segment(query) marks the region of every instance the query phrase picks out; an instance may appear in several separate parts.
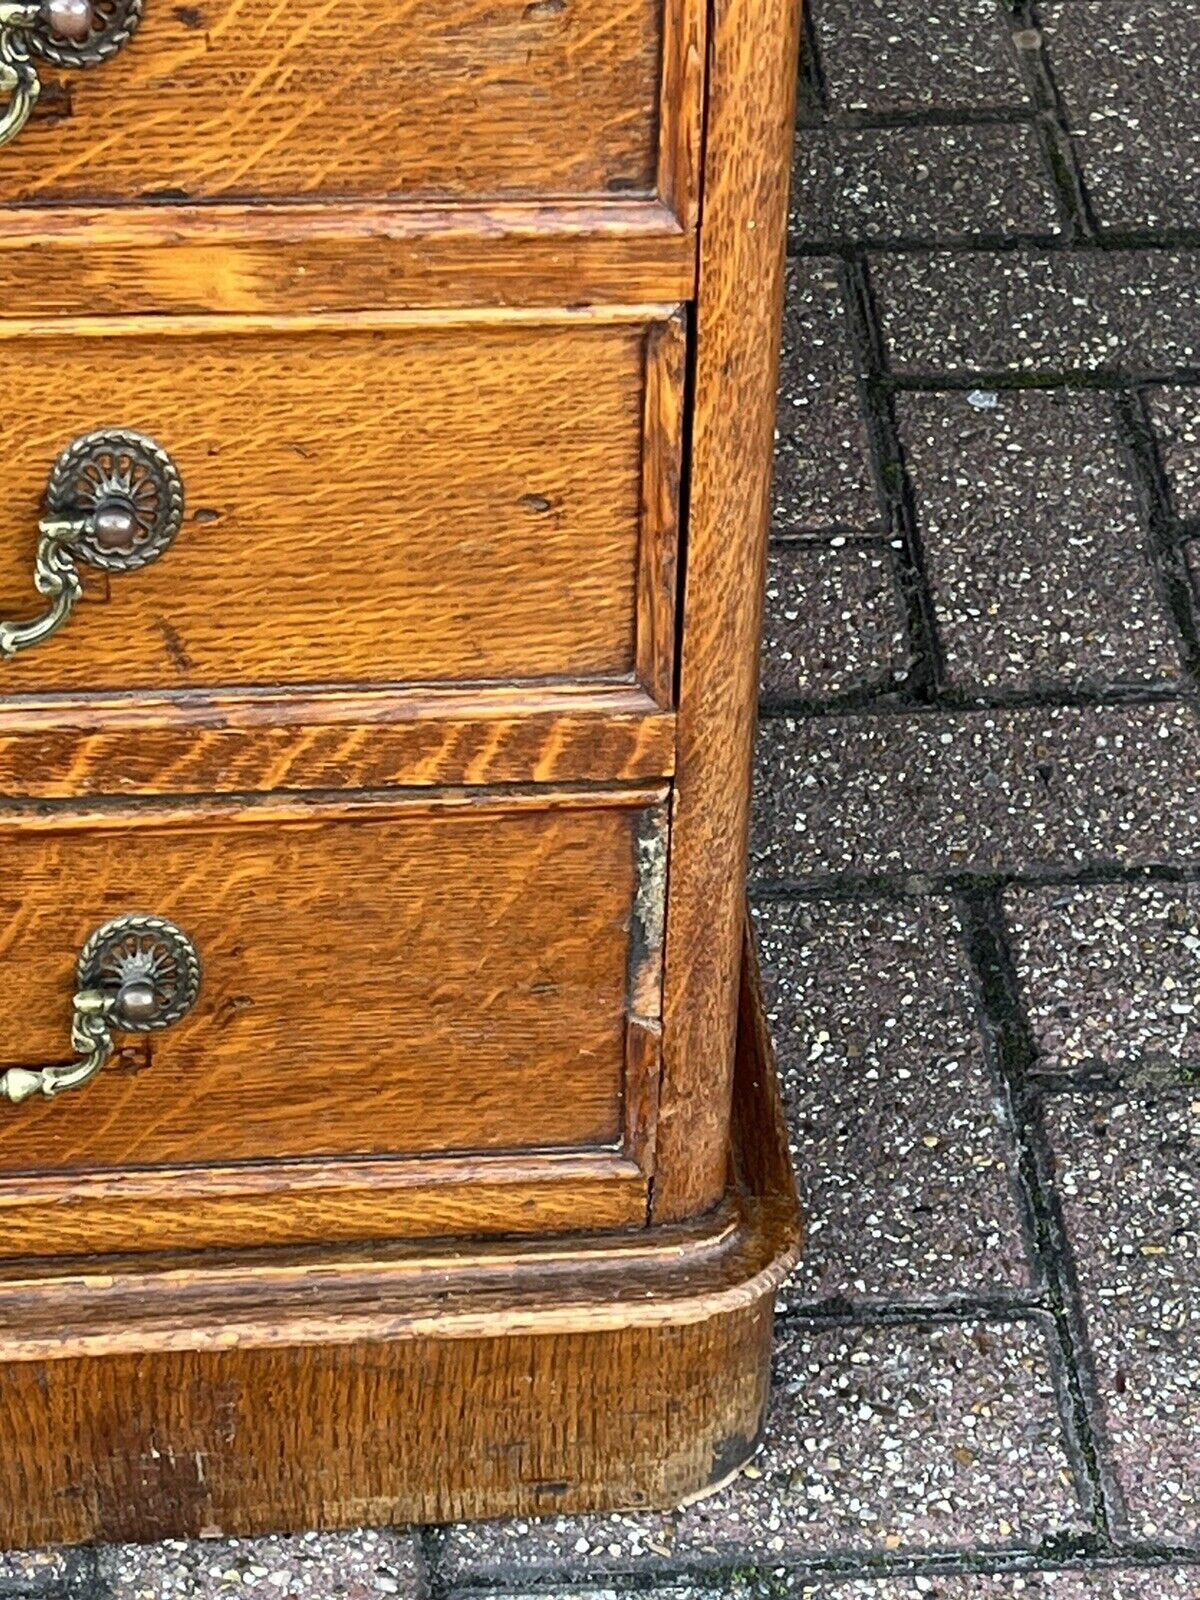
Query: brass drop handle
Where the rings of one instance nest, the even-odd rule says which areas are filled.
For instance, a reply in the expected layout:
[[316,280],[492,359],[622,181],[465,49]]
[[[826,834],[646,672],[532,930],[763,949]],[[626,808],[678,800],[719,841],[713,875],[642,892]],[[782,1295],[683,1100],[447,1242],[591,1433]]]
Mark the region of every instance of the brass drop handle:
[[106,61],[129,40],[141,19],[142,0],[40,0],[33,4],[15,0],[0,0],[0,94],[7,96],[7,103],[0,117],[0,146],[12,140],[24,127],[42,90],[35,57],[61,67],[85,67]]
[[51,1099],[66,1091],[84,1086],[102,1069],[115,1050],[115,1033],[143,1033],[165,1029],[182,1018],[194,1006],[201,987],[201,965],[194,945],[184,932],[167,919],[138,913],[118,917],[96,929],[85,943],[78,958],[70,1043],[79,1060],[39,1069],[12,1066],[0,1072],[0,1100],[16,1105],[38,1094]]
[[129,429],[105,429],[79,437],[59,455],[49,478],[34,565],[34,587],[50,602],[41,614],[27,621],[0,620],[0,659],[9,659],[51,637],[67,622],[83,592],[79,569],[81,563],[109,573],[129,573],[152,562],[167,549],[182,527],[184,503],[183,483],[172,459],[155,441]]

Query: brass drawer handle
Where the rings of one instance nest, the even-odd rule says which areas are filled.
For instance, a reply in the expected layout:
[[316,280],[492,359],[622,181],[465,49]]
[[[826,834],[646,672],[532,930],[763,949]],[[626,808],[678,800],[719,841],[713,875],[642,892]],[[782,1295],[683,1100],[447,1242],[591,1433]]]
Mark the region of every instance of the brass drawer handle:
[[8,659],[54,635],[70,617],[83,592],[77,564],[82,563],[109,573],[129,573],[152,562],[166,550],[181,529],[184,505],[183,483],[172,459],[155,441],[131,430],[107,429],[80,436],[60,454],[52,471],[45,496],[46,513],[39,523],[40,538],[35,559],[34,587],[51,602],[41,615],[28,621],[0,621],[0,658]]
[[33,4],[12,0],[0,0],[0,93],[9,97],[0,119],[0,145],[12,140],[23,129],[42,90],[34,57],[39,57],[59,67],[86,67],[106,61],[129,40],[141,20],[142,0],[41,0]]
[[78,958],[70,1044],[81,1060],[36,1070],[13,1066],[0,1073],[0,1100],[18,1104],[39,1093],[50,1099],[67,1090],[82,1087],[100,1071],[114,1051],[114,1032],[144,1033],[164,1029],[181,1019],[194,1005],[201,987],[201,965],[193,943],[176,925],[161,917],[130,913],[107,922],[90,935]]

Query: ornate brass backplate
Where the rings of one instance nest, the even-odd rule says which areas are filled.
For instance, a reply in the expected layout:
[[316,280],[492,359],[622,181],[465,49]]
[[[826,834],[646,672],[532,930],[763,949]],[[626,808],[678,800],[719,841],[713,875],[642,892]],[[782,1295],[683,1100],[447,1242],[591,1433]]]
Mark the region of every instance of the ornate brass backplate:
[[27,122],[42,89],[34,58],[39,58],[61,68],[82,68],[104,63],[128,42],[142,18],[142,0],[41,0],[33,5],[15,0],[0,0],[0,94],[7,95],[7,103],[0,115],[0,146],[15,138]]
[[132,430],[112,428],[95,431],[77,438],[59,455],[49,478],[34,567],[34,587],[51,602],[42,614],[27,621],[0,621],[0,658],[9,658],[52,637],[70,617],[82,593],[79,563],[114,574],[133,572],[156,560],[178,535],[183,521],[184,488],[174,461],[154,440]]
[[39,1094],[52,1099],[67,1090],[82,1087],[98,1073],[115,1050],[114,1033],[144,1033],[165,1029],[181,1019],[194,1006],[201,987],[201,966],[196,949],[185,933],[165,918],[138,913],[117,917],[98,928],[87,938],[78,958],[70,1044],[81,1059],[39,1070],[13,1066],[0,1073],[0,1100],[17,1104]]

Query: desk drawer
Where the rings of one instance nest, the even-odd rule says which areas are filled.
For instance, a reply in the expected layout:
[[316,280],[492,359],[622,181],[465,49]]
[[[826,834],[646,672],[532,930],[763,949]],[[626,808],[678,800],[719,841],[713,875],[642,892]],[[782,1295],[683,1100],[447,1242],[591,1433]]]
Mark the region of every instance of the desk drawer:
[[[424,1167],[462,1194],[497,1192],[474,1221],[475,1232],[543,1224],[583,1226],[635,1218],[645,1190],[637,1110],[645,1103],[646,1039],[656,1037],[664,822],[661,792],[562,792],[546,795],[458,795],[315,804],[275,799],[252,805],[9,819],[0,835],[0,1064],[10,1069],[0,1101],[0,1249],[57,1252],[66,1233],[86,1249],[294,1238],[305,1233],[438,1231],[446,1210],[419,1203]],[[133,980],[149,983],[162,1026],[139,1032],[118,1006],[106,1023],[114,1049],[90,1079],[47,1098],[45,1071],[74,1063],[69,1037],[75,991],[109,994]],[[133,912],[156,919],[87,940]],[[292,1191],[322,1205],[315,1220]],[[222,1198],[237,1193],[236,1224]],[[48,1202],[71,1200],[56,1220]]]
[[[141,24],[110,58],[77,68],[90,43],[51,42],[52,60],[45,60],[44,27],[32,33],[42,93],[25,127],[0,152],[0,198],[8,202],[104,202],[390,198],[466,201],[524,198],[581,199],[653,194],[676,145],[699,120],[699,73],[681,70],[698,53],[699,6],[654,0],[434,0],[382,7],[349,0],[339,5],[250,10],[225,0],[183,6],[148,0]],[[121,20],[143,8],[133,0],[98,0],[110,42],[122,37]]]
[[644,682],[661,698],[671,674],[684,337],[680,316],[656,309],[583,314],[383,315],[344,320],[215,318],[0,325],[0,389],[20,399],[0,417],[8,521],[0,538],[0,617],[19,622],[40,610],[33,580],[48,481],[58,484],[51,510],[60,517],[92,510],[119,473],[100,445],[81,444],[55,480],[50,468],[72,439],[116,426],[157,444],[171,461],[142,467],[148,519],[165,516],[167,466],[174,463],[177,531],[156,559],[130,572],[78,557],[83,596],[60,631],[0,661],[0,694],[527,682]]

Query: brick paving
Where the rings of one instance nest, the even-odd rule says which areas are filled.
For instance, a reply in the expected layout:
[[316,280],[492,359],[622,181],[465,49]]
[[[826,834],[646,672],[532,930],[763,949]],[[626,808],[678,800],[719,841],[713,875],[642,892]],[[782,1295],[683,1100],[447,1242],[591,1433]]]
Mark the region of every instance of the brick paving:
[[1194,381],[1200,362],[1200,249],[1137,249],[1098,244],[1055,252],[1022,247],[1003,251],[915,250],[861,258],[873,290],[877,330],[889,371],[877,373],[876,390],[885,398],[894,379],[937,390],[940,380],[978,377],[993,373],[1037,379],[1049,387],[1084,377],[1135,387],[1138,381],[1159,375],[1168,380],[1178,373]]
[[1163,466],[1175,516],[1184,522],[1200,525],[1200,387],[1164,387],[1149,389],[1147,399],[1149,416]]
[[719,1495],[674,1513],[0,1557],[0,1600],[202,1600],[223,1595],[430,1600],[699,1600],[721,1594],[747,1600],[1199,1600],[1200,1582],[1200,476],[1200,0],[811,0],[801,77],[754,842],[754,904],[797,1166],[813,1222],[808,1258],[781,1300],[776,1390],[761,1456]]
[[1171,619],[1157,598],[1148,538],[1140,523],[1136,480],[1123,459],[1118,420],[1109,395],[1059,390],[908,393],[897,398],[898,425],[915,497],[916,525],[923,548],[947,685],[961,692],[1103,690],[1178,679],[1181,667]]
[[798,541],[777,545],[769,552],[765,610],[762,690],[765,701],[824,700],[875,696],[907,677],[909,656],[906,622],[890,550],[875,543],[857,543],[850,549],[842,538],[830,542]]
[[385,1596],[417,1598],[427,1591],[427,1575],[422,1547],[412,1532],[365,1529],[350,1537],[319,1533],[245,1540],[167,1541],[150,1547],[110,1546],[93,1553],[94,1580],[100,1594],[120,1595],[123,1600],[201,1600],[209,1595],[240,1596],[245,1600],[382,1600]]
[[1041,9],[1046,51],[1059,87],[1094,217],[1104,228],[1154,232],[1194,226],[1200,204],[1200,105],[1192,88],[1200,71],[1200,32],[1191,0],[1141,0],[1137,7],[1115,5],[1109,0],[1060,0]]
[[757,929],[797,1170],[804,1174],[811,1219],[806,1257],[784,1294],[785,1304],[798,1308],[941,1303],[950,1297],[999,1297],[1023,1300],[1032,1280],[1016,1186],[1016,1158],[1008,1120],[978,1026],[962,917],[948,897],[929,895],[893,899],[764,899],[756,909]]

